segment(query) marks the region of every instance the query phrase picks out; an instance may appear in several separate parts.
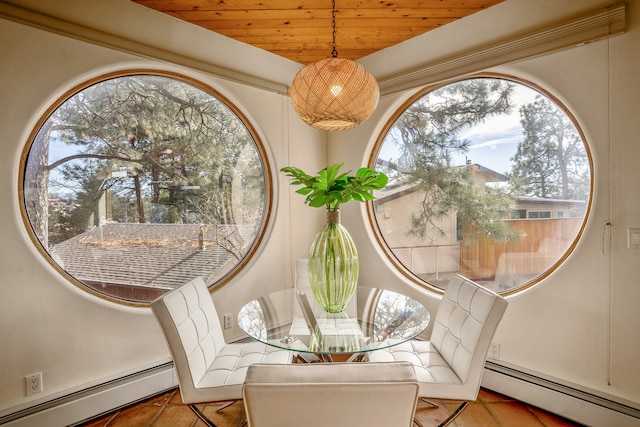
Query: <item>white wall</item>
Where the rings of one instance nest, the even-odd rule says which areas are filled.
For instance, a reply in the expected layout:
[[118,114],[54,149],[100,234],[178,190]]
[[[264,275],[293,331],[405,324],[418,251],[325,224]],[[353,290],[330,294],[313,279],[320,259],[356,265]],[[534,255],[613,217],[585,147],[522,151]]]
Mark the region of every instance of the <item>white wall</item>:
[[[30,241],[19,213],[18,163],[33,128],[51,103],[76,84],[106,72],[130,68],[158,68],[179,72],[202,80],[215,87],[243,110],[266,144],[273,169],[276,199],[269,234],[248,268],[214,295],[221,312],[235,312],[243,301],[267,291],[291,285],[292,260],[303,257],[324,216],[321,211],[308,208],[278,170],[289,164],[314,172],[328,164],[344,161],[351,170],[367,163],[375,139],[395,110],[419,88],[384,97],[373,117],[356,130],[324,134],[303,124],[295,115],[285,95],[266,90],[236,81],[253,72],[276,85],[290,82],[299,65],[155,14],[127,0],[57,0],[53,1],[21,0],[20,4],[130,40],[190,54],[198,66],[180,66],[100,45],[0,18],[0,130],[0,192],[4,197],[0,209],[0,272],[0,413],[167,360],[168,352],[149,309],[125,307],[100,300],[74,287],[43,260]],[[640,227],[640,198],[634,192],[640,182],[638,131],[640,76],[640,0],[628,0],[626,33],[610,39],[487,70],[524,78],[553,93],[571,109],[588,138],[595,166],[594,205],[585,235],[566,264],[537,287],[510,298],[510,306],[497,335],[504,361],[640,405],[640,309],[640,279],[633,275],[640,251],[626,249],[626,227]],[[489,38],[496,21],[513,32],[542,21],[608,4],[601,0],[507,0],[504,4],[472,16],[468,27],[461,23],[364,59],[375,75],[392,75],[394,63],[407,69],[416,58],[463,50]],[[420,298],[431,309],[436,310],[439,296],[426,294],[394,272],[376,246],[363,205],[354,204],[343,207],[343,221],[355,238],[361,258],[361,283],[400,290]],[[24,376],[42,370],[45,392],[28,398],[24,394]],[[212,77],[202,63],[237,69],[239,79]],[[602,228],[611,221],[611,247],[602,247]],[[503,19],[507,13],[518,13],[517,19]],[[43,21],[55,27],[57,20],[49,17]],[[232,329],[228,338],[240,337],[240,332]],[[442,37],[455,29],[456,37]],[[191,63],[180,56],[175,62]]]
[[[222,313],[236,312],[241,302],[269,291],[291,285],[292,269],[289,258],[303,257],[314,230],[309,216],[290,216],[288,179],[277,171],[291,161],[312,169],[320,169],[325,162],[324,135],[299,122],[284,95],[211,76],[206,73],[109,49],[7,20],[0,20],[1,67],[0,127],[3,135],[0,145],[0,186],[4,201],[0,206],[2,237],[0,241],[0,268],[2,275],[0,294],[0,414],[36,401],[53,397],[162,362],[169,357],[163,338],[149,309],[122,306],[94,297],[72,285],[44,261],[30,240],[20,215],[18,190],[19,162],[30,133],[53,102],[77,84],[109,72],[127,69],[160,69],[181,73],[199,79],[216,88],[242,110],[252,122],[266,147],[273,170],[275,191],[274,218],[259,254],[251,261],[250,268],[214,296]],[[146,15],[147,9],[128,1],[112,2],[108,0],[78,7],[79,2],[36,2],[45,6],[59,3],[62,12],[74,13],[99,22],[105,5],[121,6],[129,13],[116,30],[126,28],[135,13],[143,13],[136,21],[153,23]],[[186,36],[198,36],[198,45],[211,48],[210,57],[217,57],[227,50],[220,47],[227,41],[204,31],[191,35],[187,30]],[[30,397],[25,396],[24,375],[43,371],[44,392]],[[274,57],[269,70],[292,78],[299,66]],[[292,144],[305,144],[305,150],[289,154],[290,139]],[[159,42],[169,43],[178,33],[165,32]],[[305,231],[291,235],[290,223]],[[230,338],[240,336],[236,329],[229,331]],[[135,36],[142,38],[146,35],[138,30]],[[237,52],[238,46],[231,45],[232,51]]]
[[[640,157],[635,120],[640,109],[638,105],[640,60],[636,52],[640,51],[640,1],[627,1],[627,30],[625,34],[535,58],[484,70],[519,77],[551,92],[574,113],[587,138],[595,166],[594,201],[590,218],[582,240],[564,266],[531,290],[510,297],[510,305],[495,339],[501,343],[501,359],[519,366],[638,403],[640,399],[640,364],[640,342],[637,338],[640,326],[640,279],[632,274],[640,252],[626,248],[626,228],[639,225],[640,198],[635,192],[640,176],[633,160]],[[360,127],[332,137],[329,144],[329,161],[346,158],[354,165],[368,162],[369,152],[382,128],[400,105],[420,88],[384,98],[373,117]],[[363,208],[346,220],[349,230],[357,236],[356,242],[369,267],[361,272],[361,281],[365,283],[387,282],[392,287],[401,286],[368,234],[369,225]],[[504,9],[523,11],[518,19],[508,21],[511,25],[528,15],[534,19],[543,14],[554,17],[555,8],[566,5],[577,6],[579,2],[533,2],[507,0]],[[415,40],[410,42],[414,55],[410,57],[411,50],[394,52],[397,60],[415,61],[415,49],[420,48]],[[608,222],[612,223],[610,248],[603,244],[603,229]],[[459,48],[448,43],[441,33],[437,49]],[[467,34],[467,39],[455,42],[478,43],[473,34]],[[476,27],[482,27],[492,21],[481,20]],[[599,5],[585,3],[587,11]],[[423,50],[431,46],[425,37]],[[481,12],[489,16],[493,10]],[[381,69],[390,65],[388,60]]]

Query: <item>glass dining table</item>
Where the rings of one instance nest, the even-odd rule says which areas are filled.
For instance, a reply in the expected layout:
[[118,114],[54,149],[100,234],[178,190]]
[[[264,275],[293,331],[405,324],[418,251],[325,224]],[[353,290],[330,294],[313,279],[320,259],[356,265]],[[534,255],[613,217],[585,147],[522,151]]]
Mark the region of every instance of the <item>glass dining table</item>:
[[315,301],[310,289],[287,289],[268,294],[247,302],[240,310],[237,317],[239,326],[250,338],[277,348],[293,351],[303,361],[309,362],[322,361],[356,361],[365,359],[368,352],[393,346],[414,338],[423,332],[429,324],[430,316],[429,311],[418,301],[408,296],[388,290],[358,286],[356,293],[345,310],[339,313],[330,313],[323,311]]

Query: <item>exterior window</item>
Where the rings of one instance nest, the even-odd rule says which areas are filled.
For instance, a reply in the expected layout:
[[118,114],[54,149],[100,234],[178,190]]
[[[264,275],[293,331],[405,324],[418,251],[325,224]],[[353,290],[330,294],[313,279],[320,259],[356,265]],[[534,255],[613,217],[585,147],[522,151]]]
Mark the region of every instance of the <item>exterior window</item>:
[[547,218],[551,218],[551,212],[549,211],[532,211],[528,212],[528,218],[533,219]]
[[36,130],[25,152],[21,179],[24,217],[33,238],[50,261],[74,283],[109,299],[135,305],[147,303],[162,294],[198,276],[204,277],[210,287],[221,285],[245,265],[262,238],[271,207],[271,184],[265,152],[252,129],[240,113],[212,89],[182,76],[132,72],[125,75],[110,75],[82,86],[55,105]]
[[[509,293],[534,283],[551,273],[573,249],[582,232],[591,205],[592,163],[583,135],[574,120],[556,100],[531,85],[500,76],[491,75],[475,77],[446,84],[422,92],[409,101],[386,126],[374,149],[370,164],[391,177],[388,186],[377,193],[369,213],[379,242],[394,265],[408,277],[437,291],[444,290],[452,274],[459,273],[495,291]],[[551,212],[567,212],[552,218]]]
[[512,212],[512,219],[521,219],[526,218],[526,210],[524,209],[517,209]]

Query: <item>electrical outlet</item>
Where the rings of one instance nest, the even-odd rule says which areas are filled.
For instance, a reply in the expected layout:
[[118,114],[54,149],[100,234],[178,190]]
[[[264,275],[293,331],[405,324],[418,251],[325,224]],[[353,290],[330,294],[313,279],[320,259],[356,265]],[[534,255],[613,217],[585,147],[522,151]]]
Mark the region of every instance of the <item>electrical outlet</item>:
[[25,377],[26,389],[26,394],[27,396],[39,393],[43,391],[42,372],[36,373]]
[[232,321],[233,315],[231,314],[228,314],[224,315],[224,329],[230,329],[232,326]]
[[493,342],[490,344],[488,357],[496,359],[499,359],[500,355],[500,344],[495,342]]

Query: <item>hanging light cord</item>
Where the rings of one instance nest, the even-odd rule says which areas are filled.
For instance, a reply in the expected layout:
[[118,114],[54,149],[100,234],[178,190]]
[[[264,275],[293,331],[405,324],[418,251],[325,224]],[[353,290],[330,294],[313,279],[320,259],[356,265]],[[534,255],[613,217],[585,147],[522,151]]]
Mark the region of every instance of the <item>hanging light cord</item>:
[[331,53],[333,58],[337,58],[338,54],[336,47],[336,15],[335,4],[335,0],[332,0],[332,53]]

